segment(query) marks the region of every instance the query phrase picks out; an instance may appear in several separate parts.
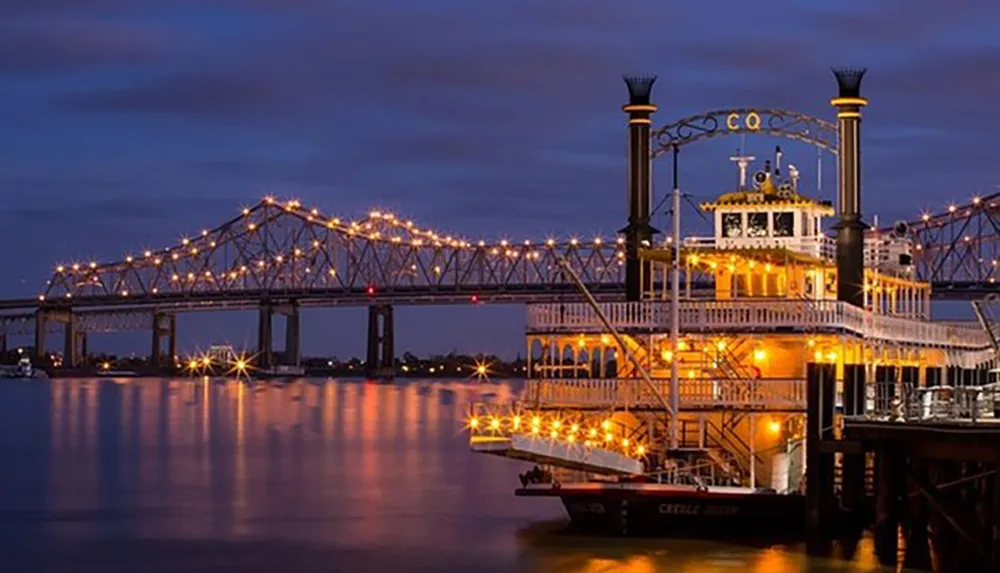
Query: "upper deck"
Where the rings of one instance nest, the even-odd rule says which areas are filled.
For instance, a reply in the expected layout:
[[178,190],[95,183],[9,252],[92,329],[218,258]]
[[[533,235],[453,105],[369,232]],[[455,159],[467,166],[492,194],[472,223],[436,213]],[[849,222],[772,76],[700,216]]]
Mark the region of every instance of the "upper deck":
[[[681,333],[727,332],[736,333],[823,333],[851,335],[873,341],[965,350],[990,350],[991,343],[987,334],[977,322],[939,322],[880,314],[837,301],[821,300],[738,299],[734,300],[686,300],[679,302],[679,320]],[[528,305],[526,327],[528,333],[600,333],[606,330],[595,309],[584,303],[545,303]],[[598,307],[614,328],[627,333],[669,333],[671,320],[670,301],[649,301],[599,303]]]

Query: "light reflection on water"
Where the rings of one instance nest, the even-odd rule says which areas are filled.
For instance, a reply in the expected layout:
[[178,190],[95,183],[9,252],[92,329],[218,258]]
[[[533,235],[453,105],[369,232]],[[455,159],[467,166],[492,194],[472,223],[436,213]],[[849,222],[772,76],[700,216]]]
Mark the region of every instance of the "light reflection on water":
[[487,391],[504,401],[518,386],[452,382],[402,381],[392,384],[313,380],[284,384],[137,379],[114,382],[105,380],[0,381],[0,562],[4,571],[90,571],[106,573],[144,570],[217,571],[438,571],[591,573],[673,571],[695,573],[722,571],[873,571],[869,547],[861,563],[808,559],[794,548],[754,548],[699,541],[593,539],[564,534],[565,516],[557,500],[516,500],[511,493],[524,466],[505,459],[469,454],[462,431],[466,403]]

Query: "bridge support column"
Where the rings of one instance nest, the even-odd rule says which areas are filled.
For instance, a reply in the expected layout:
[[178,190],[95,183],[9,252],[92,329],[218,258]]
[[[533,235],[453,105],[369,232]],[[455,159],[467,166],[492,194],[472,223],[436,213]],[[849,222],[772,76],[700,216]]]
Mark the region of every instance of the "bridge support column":
[[259,309],[257,353],[257,365],[262,368],[268,368],[272,366],[272,355],[273,349],[272,338],[273,334],[272,327],[273,305],[268,301],[261,301]]
[[392,305],[370,305],[369,310],[367,355],[366,366],[366,374],[370,376],[390,377],[394,375],[395,360],[394,349],[394,330],[393,309]]
[[861,205],[860,136],[861,110],[868,102],[860,96],[860,86],[865,70],[841,69],[834,71],[839,90],[838,96],[830,101],[838,110],[838,191],[840,218],[833,228],[837,233],[836,261],[837,265],[837,300],[860,307],[864,305],[863,287],[864,283],[864,231],[868,226],[862,222]]
[[82,365],[82,359],[86,354],[85,343],[86,345],[86,332],[80,331],[71,311],[70,311],[64,326],[63,367],[69,369],[76,368]]
[[35,321],[34,344],[34,355],[33,357],[37,364],[45,362],[47,358],[46,344],[47,330],[49,319],[48,312],[40,308],[36,310]]
[[293,300],[288,303],[274,308],[274,310],[285,316],[286,320],[285,325],[285,337],[284,364],[294,366],[299,366],[301,362],[300,337],[299,314],[299,306],[298,301]]
[[650,225],[651,209],[651,162],[650,143],[651,115],[658,109],[650,101],[651,89],[656,77],[636,77],[626,76],[624,80],[629,92],[629,103],[621,108],[629,115],[628,125],[629,135],[629,212],[628,225],[618,232],[626,235],[626,300],[639,301],[643,292],[649,292],[652,281],[652,268],[648,262],[642,262],[639,257],[639,249],[651,247],[653,234],[658,232]]
[[836,365],[809,363],[807,367],[807,430],[806,434],[807,526],[808,538],[813,547],[822,548],[832,537],[831,526],[835,520],[834,475],[834,454],[821,451],[821,444],[834,439],[833,418],[835,401]]
[[[152,344],[150,358],[151,365],[155,367],[161,367],[165,364],[169,367],[173,367],[176,348],[176,315],[172,313],[162,313],[158,312],[153,314],[152,331]],[[167,349],[168,355],[165,362],[162,353],[163,348],[162,341],[164,337],[167,337]]]

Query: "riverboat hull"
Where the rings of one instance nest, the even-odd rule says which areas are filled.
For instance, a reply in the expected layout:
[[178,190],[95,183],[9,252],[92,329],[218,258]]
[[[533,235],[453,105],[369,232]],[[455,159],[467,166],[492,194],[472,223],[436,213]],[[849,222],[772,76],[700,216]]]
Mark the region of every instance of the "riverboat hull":
[[806,519],[805,496],[798,494],[780,494],[755,491],[744,488],[719,488],[699,489],[694,487],[656,484],[598,484],[588,483],[556,486],[550,484],[525,486],[514,491],[518,497],[558,497],[566,508],[574,529],[584,533],[609,536],[654,537],[664,536],[677,537],[773,538],[796,539],[804,535]]

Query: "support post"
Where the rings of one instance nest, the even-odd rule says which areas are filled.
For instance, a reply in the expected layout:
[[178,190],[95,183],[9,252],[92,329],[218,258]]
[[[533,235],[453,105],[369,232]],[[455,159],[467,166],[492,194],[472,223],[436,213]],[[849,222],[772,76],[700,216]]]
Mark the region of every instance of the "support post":
[[291,301],[285,310],[286,319],[285,326],[285,364],[292,366],[299,366],[301,362],[300,335],[299,308],[298,301]]
[[34,344],[34,357],[36,364],[42,364],[47,363],[46,341],[48,320],[47,311],[41,308],[36,309],[35,321]]
[[257,355],[258,353],[258,365],[262,368],[268,368],[272,366],[272,354],[273,350],[272,337],[272,323],[273,307],[270,301],[262,300],[259,309]]
[[880,563],[887,565],[894,565],[897,559],[900,516],[900,492],[904,487],[902,467],[903,458],[897,453],[897,447],[890,442],[883,442],[876,454],[876,463],[875,520],[873,532],[875,551]]
[[367,356],[365,369],[368,376],[392,377],[394,373],[394,340],[393,309],[391,305],[370,305],[369,310]]
[[658,108],[650,102],[651,89],[656,80],[656,76],[625,76],[624,80],[629,92],[629,103],[621,108],[628,114],[629,148],[628,186],[629,190],[629,214],[628,225],[618,232],[626,235],[626,300],[631,301],[641,300],[642,293],[650,291],[652,271],[648,262],[641,261],[639,255],[640,249],[652,247],[652,237],[657,231],[650,226],[651,204],[650,182],[651,166],[650,139],[651,116]]
[[830,539],[835,506],[833,494],[834,478],[834,453],[821,452],[821,443],[834,438],[833,425],[834,399],[836,379],[836,365],[828,364],[808,363],[807,368],[807,430],[806,434],[807,510],[807,531],[810,542],[822,542]]
[[[671,289],[671,349],[670,394],[671,415],[670,420],[670,450],[678,450],[679,430],[678,421],[680,408],[679,403],[679,342],[680,330],[679,326],[680,280],[679,272],[680,254],[680,219],[681,197],[679,188],[678,165],[678,149],[675,145],[672,152],[673,162],[672,220]],[[754,458],[751,454],[751,465]],[[687,279],[690,284],[690,276]]]
[[835,69],[834,74],[838,83],[839,95],[830,102],[838,111],[838,198],[840,213],[839,221],[832,227],[837,233],[836,259],[837,263],[837,300],[861,307],[865,304],[863,291],[864,231],[867,227],[861,220],[861,195],[860,140],[861,109],[869,102],[860,96],[860,85],[866,69]]
[[78,339],[76,326],[73,315],[72,310],[67,312],[66,322],[64,324],[63,366],[63,368],[70,369],[78,367],[79,365]]
[[384,309],[382,316],[381,349],[380,374],[384,376],[394,374],[395,368],[394,340],[394,310],[391,305],[387,305]]
[[[174,359],[176,347],[176,315],[172,313],[156,312],[153,315],[152,326],[152,344],[150,358],[151,365],[156,368],[161,368],[165,366],[168,368],[174,368]],[[167,351],[169,356],[163,357],[163,340],[165,336],[167,339]]]
[[[843,505],[847,513],[849,532],[852,536],[860,536],[864,527],[863,518],[863,501],[865,497],[865,452],[850,452],[843,454],[842,481]],[[865,389],[866,373],[864,364],[845,364],[843,369],[844,377],[843,383],[844,393],[844,415],[849,417],[856,416],[864,416],[866,408],[866,400]]]

